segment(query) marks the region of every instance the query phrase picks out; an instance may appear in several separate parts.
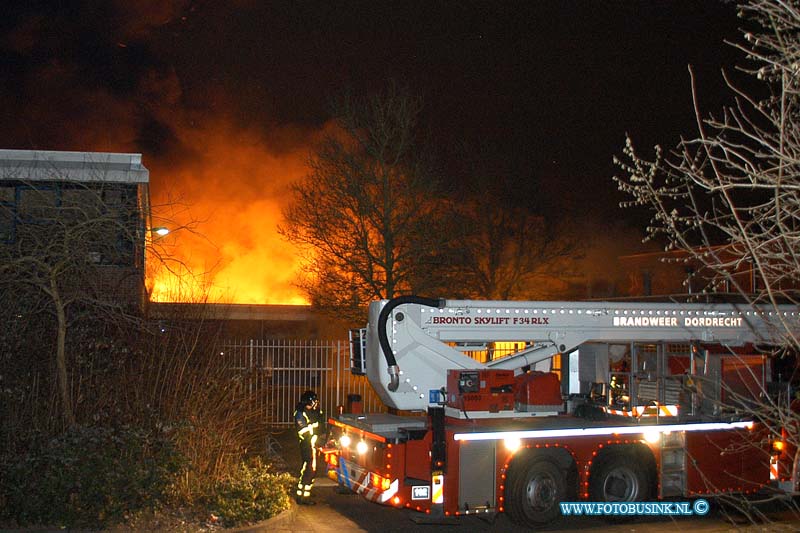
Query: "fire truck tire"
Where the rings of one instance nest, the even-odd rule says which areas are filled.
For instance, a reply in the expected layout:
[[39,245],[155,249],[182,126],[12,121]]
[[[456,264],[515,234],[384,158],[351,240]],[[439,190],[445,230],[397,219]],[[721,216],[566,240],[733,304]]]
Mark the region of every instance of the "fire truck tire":
[[531,527],[549,522],[560,516],[560,502],[564,500],[566,493],[566,473],[552,461],[546,458],[529,458],[515,468],[510,474],[506,500],[507,509],[511,520],[517,523]]
[[635,502],[647,499],[651,493],[649,475],[641,462],[635,455],[623,453],[615,453],[605,457],[596,467],[590,478],[589,494],[592,501],[613,502]]

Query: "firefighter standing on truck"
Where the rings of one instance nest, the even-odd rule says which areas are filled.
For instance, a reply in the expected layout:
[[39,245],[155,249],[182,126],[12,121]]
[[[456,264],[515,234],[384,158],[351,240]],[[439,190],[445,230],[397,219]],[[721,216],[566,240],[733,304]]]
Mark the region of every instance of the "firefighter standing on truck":
[[296,494],[296,503],[303,505],[313,505],[316,503],[310,498],[317,467],[317,444],[325,428],[325,422],[322,411],[319,407],[319,399],[316,393],[310,390],[303,392],[294,412],[295,428],[297,433],[302,465],[299,476]]

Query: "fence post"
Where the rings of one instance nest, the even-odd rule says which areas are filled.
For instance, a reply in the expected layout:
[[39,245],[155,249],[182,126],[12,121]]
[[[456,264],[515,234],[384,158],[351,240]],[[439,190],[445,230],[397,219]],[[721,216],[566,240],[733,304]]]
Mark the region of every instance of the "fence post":
[[341,341],[336,340],[336,359],[337,363],[336,372],[336,407],[338,408],[339,405],[341,405],[340,396],[341,372]]
[[249,347],[249,354],[248,377],[248,388],[249,398],[252,398],[253,393],[254,367],[253,369],[254,347],[254,340],[250,338]]

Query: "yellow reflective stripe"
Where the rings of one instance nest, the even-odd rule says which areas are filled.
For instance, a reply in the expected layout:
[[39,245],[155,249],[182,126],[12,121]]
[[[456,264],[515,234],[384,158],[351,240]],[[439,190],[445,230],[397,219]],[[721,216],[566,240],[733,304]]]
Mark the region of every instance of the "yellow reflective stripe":
[[432,477],[432,504],[439,504],[443,503],[443,475],[439,474],[434,474]]
[[313,423],[308,425],[297,431],[298,435],[303,435],[301,434],[308,433],[313,434],[314,430],[318,428],[319,426],[319,422],[315,422]]

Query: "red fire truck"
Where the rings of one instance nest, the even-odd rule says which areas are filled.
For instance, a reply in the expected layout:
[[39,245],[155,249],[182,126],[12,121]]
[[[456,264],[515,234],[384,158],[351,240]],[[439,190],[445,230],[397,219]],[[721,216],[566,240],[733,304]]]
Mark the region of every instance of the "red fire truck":
[[[371,304],[367,328],[351,332],[351,372],[366,375],[389,413],[342,413],[330,419],[337,443],[324,451],[331,479],[377,503],[420,511],[423,518],[507,512],[513,521],[532,527],[559,517],[561,501],[634,502],[735,493],[754,493],[769,484],[775,432],[750,416],[771,377],[766,347],[780,345],[782,332],[797,325],[799,315],[794,307],[763,310],[746,305],[611,302],[536,302],[441,300],[407,296]],[[510,355],[499,356],[502,347],[510,347]]]

